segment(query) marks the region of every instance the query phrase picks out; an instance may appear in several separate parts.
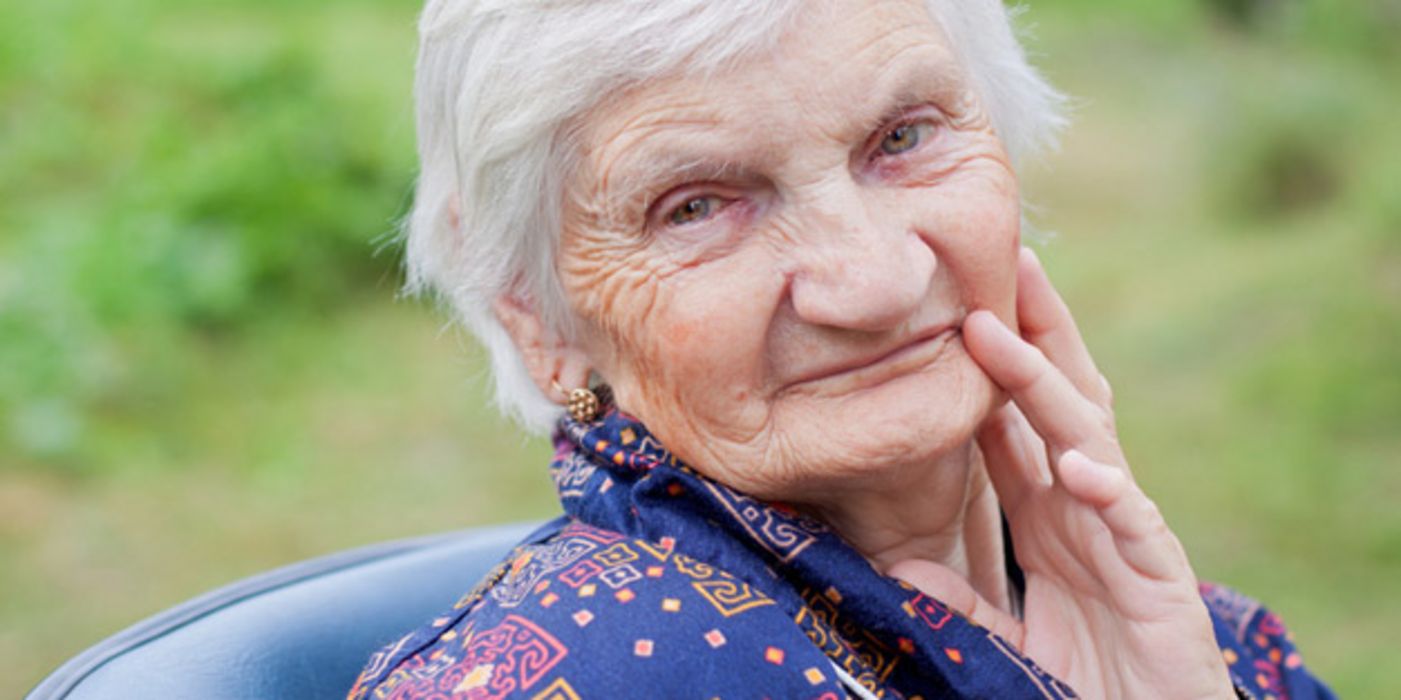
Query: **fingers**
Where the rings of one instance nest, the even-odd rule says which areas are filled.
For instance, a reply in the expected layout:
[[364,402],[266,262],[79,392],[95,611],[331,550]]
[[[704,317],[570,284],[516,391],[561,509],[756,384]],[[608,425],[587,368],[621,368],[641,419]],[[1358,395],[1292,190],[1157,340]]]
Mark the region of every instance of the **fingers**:
[[1099,405],[1109,407],[1112,397],[1107,381],[1096,367],[1070,312],[1068,307],[1053,286],[1035,253],[1030,248],[1022,247],[1018,263],[1017,315],[1022,337],[1043,352],[1052,364],[1059,368],[1082,394]]
[[[1126,475],[1122,469],[1096,462],[1077,450],[1072,449],[1063,453],[1058,461],[1057,472],[1064,488],[1078,500],[1097,509],[1103,509],[1115,504],[1123,498],[1126,490],[1131,485]],[[1116,523],[1108,523],[1116,531],[1125,530],[1121,527],[1115,527]]]
[[1085,397],[1060,370],[1055,367],[1040,350],[1019,338],[989,311],[981,310],[969,314],[964,323],[963,336],[969,352],[994,381],[1007,391],[1030,423],[1056,453],[1075,448],[1098,460],[1113,464],[1123,464],[1116,440],[1111,414]]
[[886,571],[887,575],[901,579],[914,586],[924,594],[940,601],[982,626],[1010,641],[1020,648],[1024,637],[1022,624],[1007,612],[990,603],[976,592],[966,580],[948,567],[926,560],[911,559],[896,563]]
[[994,412],[979,429],[977,439],[987,473],[997,494],[999,503],[1009,517],[1013,517],[1024,501],[1037,489],[1050,487],[1053,481],[1045,462],[1045,447],[1015,405],[1009,403]]
[[1078,451],[1070,450],[1061,455],[1057,467],[1060,483],[1075,498],[1096,509],[1114,539],[1115,547],[1123,561],[1141,575],[1157,580],[1173,580],[1181,576],[1183,567],[1190,568],[1180,544],[1171,532],[1156,505],[1132,481],[1124,469],[1095,461]]

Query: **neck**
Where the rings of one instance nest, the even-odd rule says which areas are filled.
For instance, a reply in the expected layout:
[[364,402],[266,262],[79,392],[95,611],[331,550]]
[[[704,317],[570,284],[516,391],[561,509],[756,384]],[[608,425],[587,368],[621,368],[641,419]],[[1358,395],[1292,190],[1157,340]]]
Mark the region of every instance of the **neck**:
[[869,482],[845,489],[822,502],[806,504],[818,517],[830,525],[882,573],[898,562],[917,558],[941,564],[965,578],[984,599],[1010,611],[1009,590],[1004,558],[999,505],[984,468],[980,453],[972,441],[936,460],[891,471],[900,476],[873,486]]

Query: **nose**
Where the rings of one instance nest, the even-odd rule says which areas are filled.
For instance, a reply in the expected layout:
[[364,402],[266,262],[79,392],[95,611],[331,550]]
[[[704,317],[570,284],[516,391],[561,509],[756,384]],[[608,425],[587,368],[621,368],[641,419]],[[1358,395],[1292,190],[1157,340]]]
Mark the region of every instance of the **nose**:
[[933,249],[894,212],[870,211],[877,204],[864,200],[855,183],[839,192],[830,190],[812,204],[802,222],[804,232],[796,247],[797,266],[791,282],[791,301],[797,316],[807,323],[851,330],[882,331],[897,327],[914,313],[929,292],[937,262]]

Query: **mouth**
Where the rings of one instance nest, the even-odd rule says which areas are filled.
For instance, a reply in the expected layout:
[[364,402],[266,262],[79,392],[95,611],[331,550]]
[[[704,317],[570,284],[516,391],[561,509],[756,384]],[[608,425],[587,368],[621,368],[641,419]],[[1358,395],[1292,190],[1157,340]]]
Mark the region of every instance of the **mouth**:
[[961,325],[947,325],[930,330],[895,348],[822,368],[801,376],[784,387],[783,391],[804,389],[819,390],[823,393],[838,393],[874,387],[922,369],[936,361],[961,332]]

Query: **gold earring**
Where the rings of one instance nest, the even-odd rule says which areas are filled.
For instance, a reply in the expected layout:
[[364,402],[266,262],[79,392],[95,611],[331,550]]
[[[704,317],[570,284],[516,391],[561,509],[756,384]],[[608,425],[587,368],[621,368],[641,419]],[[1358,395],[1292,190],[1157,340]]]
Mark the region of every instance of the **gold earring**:
[[577,422],[584,423],[592,422],[598,414],[600,404],[598,396],[591,390],[587,388],[577,388],[567,391],[553,378],[551,382],[555,390],[567,397],[566,409]]

